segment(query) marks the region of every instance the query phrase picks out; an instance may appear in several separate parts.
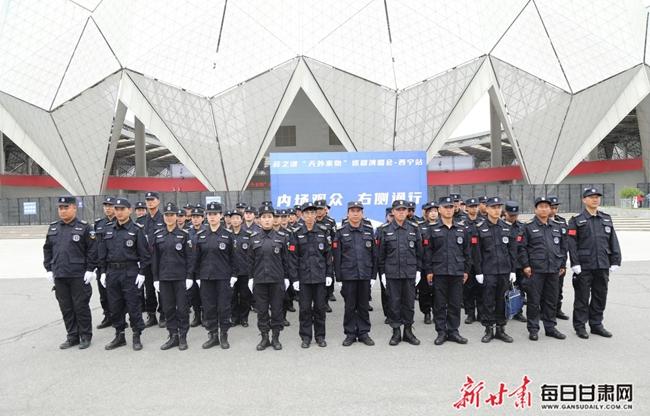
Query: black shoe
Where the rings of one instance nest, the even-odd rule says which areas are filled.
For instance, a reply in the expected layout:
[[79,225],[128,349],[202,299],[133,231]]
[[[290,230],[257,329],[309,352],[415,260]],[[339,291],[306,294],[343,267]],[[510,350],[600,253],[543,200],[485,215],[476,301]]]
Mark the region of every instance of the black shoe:
[[373,306],[369,304],[368,309],[368,311],[372,311],[375,309],[372,307]]
[[332,301],[332,302],[337,300],[334,294],[330,294],[328,297],[328,301]]
[[538,333],[534,333],[533,332],[529,333],[529,340],[533,341],[537,341],[538,339]]
[[401,341],[401,333],[400,328],[393,328],[393,334],[389,342],[389,345],[394,346],[398,345]]
[[101,322],[96,328],[99,329],[104,329],[109,327],[112,325],[110,319],[107,317],[109,316],[104,316],[103,320]]
[[567,337],[559,331],[557,329],[553,328],[554,329],[547,330],[545,333],[546,336],[555,338],[561,340],[565,339]]
[[440,345],[444,344],[447,340],[447,335],[444,333],[439,333],[437,337],[434,341],[435,346],[436,345]]
[[179,345],[179,350],[183,351],[188,349],[187,338],[186,340],[186,335],[180,335],[179,338],[179,342],[178,347]]
[[590,330],[592,334],[599,335],[603,337],[610,338],[614,335],[603,327],[601,326],[599,327],[592,327]]
[[119,331],[121,332],[117,332],[113,340],[108,343],[105,347],[106,350],[112,350],[122,346],[126,346],[126,341],[124,331]]
[[80,343],[79,339],[67,339],[64,343],[60,344],[59,347],[61,349],[67,349],[80,344]]
[[326,304],[326,311],[327,313],[331,313],[332,311],[332,309],[330,305],[328,304]]
[[303,338],[301,344],[301,348],[303,348],[305,349],[310,347],[310,340],[307,338]]
[[79,347],[79,349],[86,349],[90,346],[91,342],[89,338],[85,338],[83,336],[80,340]]
[[503,326],[497,326],[496,328],[496,332],[494,338],[499,339],[507,343],[512,343],[514,339],[505,332],[505,327]]
[[580,338],[584,339],[588,339],[589,338],[589,334],[587,332],[585,328],[577,328],[576,331],[577,336]]
[[433,323],[432,322],[431,312],[428,312],[424,314],[424,324],[425,324],[429,325]]
[[268,332],[265,332],[261,334],[262,338],[260,342],[255,348],[259,351],[263,351],[264,350],[271,345],[268,334]]
[[451,333],[453,334],[448,334],[447,339],[450,341],[457,342],[455,343],[462,344],[467,344],[468,340],[460,335],[459,333]]
[[416,337],[412,331],[412,327],[409,325],[405,325],[404,327],[403,336],[403,340],[408,343],[412,345],[420,345],[420,340]]
[[513,319],[520,322],[526,323],[527,321],[526,317],[525,317],[521,311],[513,316]]
[[282,349],[282,345],[279,340],[279,330],[273,330],[272,333],[271,346],[272,346],[274,350],[280,350]]
[[351,346],[355,341],[356,343],[356,338],[355,336],[347,335],[342,344],[342,346],[346,347]]
[[556,318],[559,319],[564,320],[568,320],[569,318],[570,317],[563,312],[564,311],[558,310],[556,313]]
[[475,317],[472,315],[467,315],[467,316],[464,322],[466,324],[471,324],[476,321]]
[[375,344],[374,340],[368,335],[366,335],[368,334],[361,336],[358,338],[359,342],[360,342],[368,346],[374,346]]
[[489,343],[494,337],[494,328],[491,326],[486,326],[485,329],[485,333],[481,340],[481,342],[485,343]]
[[166,328],[166,320],[161,314],[161,316],[158,322],[158,327],[161,328]]
[[221,330],[219,339],[220,339],[221,348],[224,349],[229,349],[230,347],[230,345],[228,341],[228,332],[225,330]]
[[180,346],[179,345],[179,338],[177,334],[170,334],[168,340],[159,348],[162,350],[168,350],[174,347]]
[[241,326],[244,327],[248,327],[249,325],[247,319],[242,319],[241,322]]
[[148,313],[147,314],[147,319],[145,322],[145,327],[147,328],[152,327],[159,324],[155,313],[150,312]]
[[210,332],[208,334],[208,340],[204,343],[202,344],[202,348],[205,349],[209,349],[220,344],[219,339],[219,338],[216,333]]
[[141,334],[138,332],[134,332],[133,335],[132,342],[132,346],[133,350],[138,351],[142,350],[143,346],[141,342]]
[[316,344],[320,347],[326,347],[327,345],[327,344],[324,338],[316,338]]
[[199,310],[198,312],[195,312],[193,319],[190,324],[190,327],[196,327],[200,326],[202,322],[201,318],[201,314]]

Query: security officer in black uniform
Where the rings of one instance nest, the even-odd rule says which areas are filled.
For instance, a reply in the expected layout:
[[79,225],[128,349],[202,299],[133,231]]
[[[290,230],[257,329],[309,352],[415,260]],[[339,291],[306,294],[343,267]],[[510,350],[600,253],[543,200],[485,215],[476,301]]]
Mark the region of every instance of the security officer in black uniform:
[[142,349],[141,334],[145,327],[141,307],[140,292],[145,280],[145,272],[150,266],[150,253],[143,226],[132,221],[130,217],[131,207],[129,200],[117,198],[114,205],[115,209],[115,221],[106,228],[103,234],[96,236],[98,244],[98,268],[101,274],[100,281],[102,286],[106,288],[111,312],[111,321],[116,333],[115,338],[104,347],[107,351],[126,345],[125,332],[126,325],[125,314],[128,310],[131,327],[133,331],[132,348],[137,351]]
[[237,280],[233,287],[233,293],[231,311],[231,317],[232,325],[235,326],[240,324],[244,327],[248,327],[248,318],[251,306],[251,300],[252,294],[248,287],[248,274],[250,270],[251,231],[242,229],[243,217],[237,210],[231,213],[231,229],[234,242],[234,249],[233,254],[234,268],[237,272]]
[[[406,220],[408,203],[403,200],[396,200],[391,204],[394,217],[392,222],[378,230],[378,269],[382,282],[386,287],[389,305],[389,323],[394,331],[388,345],[397,345],[403,340],[413,345],[419,345],[420,342],[413,333],[415,289],[420,280],[422,268],[422,239],[418,225]],[[404,325],[403,337],[400,331],[401,325]]]
[[454,200],[450,197],[442,197],[438,202],[438,208],[440,216],[439,221],[428,228],[428,235],[423,239],[424,251],[424,268],[428,282],[433,282],[435,293],[435,299],[434,314],[437,337],[434,341],[435,345],[441,345],[448,340],[463,344],[467,344],[467,339],[460,335],[458,329],[460,325],[460,310],[463,293],[463,285],[467,280],[472,266],[470,244],[471,235],[467,227],[463,223],[454,220]]
[[[106,196],[102,205],[104,213],[104,217],[97,218],[94,222],[94,230],[97,241],[101,241],[106,228],[113,224],[115,217],[114,206],[115,198],[111,196]],[[107,295],[107,291],[105,287],[101,285],[99,281],[97,281],[97,285],[100,298],[100,304],[102,308],[104,317],[98,326],[97,324],[97,329],[103,329],[111,326],[111,316],[110,307]]]
[[184,217],[185,225],[184,227],[180,227],[183,228],[190,229],[193,225],[191,220],[192,214],[194,207],[191,203],[186,203],[183,207],[183,209],[185,213]]
[[505,294],[510,284],[516,280],[516,270],[517,246],[516,235],[510,226],[500,217],[503,206],[503,200],[498,197],[492,197],[487,199],[487,220],[477,223],[471,242],[474,256],[473,263],[477,282],[482,285],[482,305],[481,322],[485,328],[485,333],[481,341],[488,344],[493,338],[500,339],[508,344],[514,341],[505,331],[507,320],[505,312]]
[[462,199],[460,194],[456,193],[451,193],[450,196],[454,203],[454,220],[456,221],[460,221],[464,220],[466,216],[464,212],[464,211],[461,210],[461,205]]
[[192,243],[187,231],[177,228],[177,206],[172,203],[166,203],[164,210],[164,216],[165,228],[156,231],[153,243],[152,267],[155,280],[154,284],[161,297],[162,305],[166,318],[166,327],[169,333],[169,338],[161,347],[162,351],[178,346],[181,351],[188,348],[186,336],[189,329],[189,311],[187,291],[194,285],[194,252]]
[[195,252],[195,264],[194,271],[197,284],[200,288],[200,294],[203,306],[204,324],[209,334],[208,340],[201,347],[207,349],[220,344],[222,349],[229,349],[228,333],[231,323],[232,288],[237,280],[237,264],[234,259],[235,255],[235,241],[231,231],[225,228],[221,223],[222,206],[212,201],[206,208],[208,227],[196,231],[196,237],[193,241]]
[[[135,203],[134,208],[136,218],[136,222],[141,223],[141,225],[144,225],[144,219],[147,212],[147,208],[145,202],[141,201],[139,201]],[[139,221],[138,221],[141,217],[143,219]]]
[[188,224],[184,209],[179,209],[177,212],[177,226],[182,229],[185,229],[189,231],[192,227],[191,220]]
[[92,321],[89,303],[92,293],[91,282],[96,279],[95,269],[97,256],[94,231],[88,223],[77,218],[77,203],[75,197],[65,196],[57,200],[59,220],[50,223],[43,248],[44,266],[47,272],[46,276],[49,282],[54,285],[55,294],[60,308],[67,333],[67,340],[58,347],[63,350],[78,345],[80,349],[87,349],[90,345],[92,334]]
[[[521,249],[522,236],[524,223],[518,220],[518,218],[520,211],[518,203],[514,201],[506,201],[504,209],[505,218],[504,219],[508,225],[512,228],[517,247],[516,268],[516,280],[514,286],[520,290],[521,296],[525,298],[525,291],[523,282],[526,278],[523,272],[523,269],[519,261],[519,252]],[[528,321],[521,311],[514,315],[512,319],[525,323]]]
[[[330,207],[325,200],[318,200],[313,202],[317,210],[316,213],[316,222],[323,225],[327,226],[329,231],[330,241],[334,240],[336,229],[336,222],[333,218],[328,215],[328,211]],[[334,294],[334,285],[329,285],[331,286],[326,287],[326,309],[327,313],[332,312],[331,306],[329,304],[330,301],[336,301],[336,298]],[[304,216],[304,210],[303,212],[303,218]]]
[[479,211],[478,215],[484,219],[487,218],[487,206],[486,204],[488,197],[483,195],[483,196],[478,197],[479,205]]
[[[562,231],[563,244],[568,250],[568,237],[567,233],[568,229],[568,224],[567,220],[558,214],[560,203],[558,196],[547,196],[551,203],[551,213],[550,218],[561,225]],[[568,320],[569,316],[564,313],[561,308],[562,307],[563,293],[564,278],[566,274],[566,268],[563,269],[559,277],[559,288],[556,316],[557,319]]]
[[[188,291],[188,300],[190,305],[194,312],[193,320],[190,323],[190,327],[197,327],[201,325],[202,321],[201,317],[202,313],[202,297],[197,279],[195,279],[195,283]],[[204,209],[200,206],[197,206],[191,209],[191,225],[187,230],[193,245],[197,243],[198,235],[199,232],[206,229],[206,225],[204,225],[205,215]]]
[[343,326],[346,337],[343,342],[342,346],[349,346],[357,340],[369,346],[375,345],[369,334],[371,326],[369,311],[369,305],[370,293],[377,276],[377,253],[372,226],[363,222],[363,203],[356,201],[348,202],[348,214],[346,223],[338,229],[332,245],[334,256],[334,266],[337,281],[342,283],[341,291],[345,304]]
[[[165,327],[166,323],[162,307],[157,299],[157,292],[154,287],[154,281],[153,268],[150,268],[145,275],[144,293],[145,301],[144,309],[147,314],[147,319],[145,323],[146,328],[157,324],[161,327]],[[157,192],[150,191],[145,194],[145,201],[148,211],[144,218],[142,225],[144,225],[144,231],[150,246],[150,250],[153,250],[154,234],[156,231],[165,227],[163,216],[159,209],[160,204],[159,195]],[[161,315],[159,323],[156,317],[156,312],[157,308]]]
[[[474,261],[468,276],[468,279],[463,286],[463,302],[464,310],[466,315],[465,324],[470,324],[477,320],[481,321],[481,316],[483,297],[483,286],[476,279],[476,263]],[[469,228],[470,238],[477,235],[477,224],[485,222],[487,218],[479,216],[479,202],[477,198],[470,198],[465,201],[468,209],[464,223]]]
[[407,219],[412,222],[419,223],[423,221],[423,218],[419,217],[415,215],[416,203],[412,201],[407,201]]
[[[427,279],[421,279],[417,286],[419,307],[424,316],[424,324],[428,325],[432,324],[432,315],[434,304],[434,295],[433,286],[428,283]],[[423,240],[428,234],[428,227],[436,223],[438,219],[431,221],[429,214],[432,211],[438,211],[434,208],[435,204],[431,202],[426,202],[422,207],[424,219],[418,223]]]
[[255,223],[256,213],[256,209],[251,206],[247,206],[244,211],[244,222],[242,225],[242,229],[245,231],[249,231],[252,233],[256,232],[261,231],[261,227]]
[[294,232],[293,239],[295,250],[291,250],[295,273],[295,278],[292,283],[294,290],[298,291],[299,303],[299,315],[300,325],[299,332],[302,348],[309,348],[313,336],[318,346],[325,347],[326,325],[325,327],[326,315],[325,305],[326,299],[326,288],[333,285],[333,266],[332,261],[330,229],[322,223],[316,223],[316,208],[313,203],[306,202],[302,207],[304,223]]
[[[252,246],[251,255],[251,266],[248,285],[255,299],[255,306],[258,316],[258,325],[262,338],[256,349],[261,352],[271,345],[276,351],[282,349],[282,345],[279,340],[279,335],[283,327],[283,316],[282,305],[285,291],[293,279],[289,251],[295,251],[295,246],[289,245],[289,236],[283,231],[275,231],[273,227],[274,209],[271,205],[262,205],[259,210],[261,231],[253,233],[250,237]],[[269,340],[268,332],[272,328],[272,340]],[[271,311],[269,316],[269,306]]]
[[[380,280],[381,301],[383,313],[385,318],[384,324],[389,324],[389,309],[388,296],[385,283]],[[376,245],[379,240],[380,228],[384,227],[388,225],[392,222],[393,218],[392,208],[388,207],[385,211],[385,222],[376,228],[375,233],[375,239]]]
[[559,277],[561,269],[565,267],[567,255],[566,247],[563,246],[562,229],[560,225],[550,219],[550,200],[546,197],[536,197],[535,202],[535,217],[524,226],[519,260],[526,278],[524,285],[527,293],[527,325],[530,340],[538,341],[540,311],[546,335],[558,339],[564,339],[567,337],[556,329],[556,313]]
[[606,304],[609,276],[619,268],[621,263],[621,251],[611,216],[599,210],[602,194],[596,187],[590,187],[583,190],[583,211],[569,220],[568,241],[571,263],[571,268],[574,273],[573,282],[575,293],[573,315],[573,326],[578,336],[584,339],[588,338],[585,326],[588,321],[591,333],[605,337],[611,337],[612,333],[605,329],[603,325],[603,316]]

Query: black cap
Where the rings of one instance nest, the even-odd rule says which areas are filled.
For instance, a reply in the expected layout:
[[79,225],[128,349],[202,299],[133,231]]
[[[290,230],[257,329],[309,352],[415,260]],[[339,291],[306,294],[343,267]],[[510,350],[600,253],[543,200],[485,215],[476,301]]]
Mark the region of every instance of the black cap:
[[247,206],[244,210],[244,212],[255,213],[256,211],[256,209],[252,206]]
[[439,206],[438,202],[434,200],[429,202],[431,204],[431,208],[438,208]]
[[166,203],[164,208],[163,211],[164,214],[172,213],[176,214],[178,210],[178,208],[175,203],[169,202],[167,203]]
[[314,201],[313,205],[318,209],[319,208],[326,208],[324,207],[331,208],[329,207],[331,206],[327,205],[326,200],[322,199],[320,200],[318,200]]
[[348,201],[347,207],[348,209],[353,208],[357,208],[364,209],[362,202],[358,201],[350,201],[349,203]]
[[189,210],[193,209],[193,205],[189,203],[186,203],[183,207],[183,209],[191,209]]
[[237,212],[236,208],[235,210],[226,210],[224,213],[224,217],[229,217],[231,216],[233,212]]
[[213,213],[221,213],[222,211],[222,205],[216,202],[211,202],[207,205],[206,212],[208,213],[212,212]]
[[145,202],[139,201],[137,203],[136,201],[135,207],[136,209],[140,209],[141,208],[146,209],[146,205]]
[[192,209],[191,214],[193,216],[204,216],[204,209],[200,207],[196,207]]
[[294,215],[296,214],[296,210],[294,208],[291,208],[287,209],[288,214],[290,215]]
[[479,204],[482,203],[486,203],[488,198],[487,196],[479,196],[478,199]]
[[242,202],[237,202],[235,207],[237,208],[235,209],[245,209],[247,206],[247,204]]
[[473,206],[478,206],[480,202],[479,201],[477,198],[470,198],[466,200],[465,201],[466,206],[470,207]]
[[588,188],[584,188],[583,191],[583,198],[586,197],[595,195],[602,196],[602,194],[598,188],[594,187],[590,187]]
[[314,210],[318,209],[317,208],[315,203],[309,202],[304,202],[301,207],[301,211]]
[[505,210],[507,213],[514,214],[519,214],[519,207],[517,202],[513,201],[506,201],[505,204]]
[[425,211],[429,210],[429,209],[433,208],[431,202],[425,202],[421,207],[422,210]]
[[258,212],[261,217],[262,214],[269,213],[274,215],[275,211],[274,208],[270,205],[263,205],[259,208]]
[[177,212],[177,216],[181,217],[185,217],[186,216],[185,211],[184,209],[179,209]]
[[560,205],[559,198],[556,196],[548,196],[548,198],[550,201],[551,206],[556,206]]
[[103,205],[114,205],[115,203],[115,197],[109,196],[107,196],[104,198]]
[[411,201],[407,201],[407,208],[410,209],[415,210],[416,206],[415,202]]
[[462,200],[461,199],[461,195],[457,193],[453,193],[449,195],[453,200],[454,202]]
[[387,207],[385,210],[385,215],[392,215],[392,209],[391,207]]
[[495,206],[502,205],[504,204],[504,200],[502,198],[498,197],[489,197],[486,202],[487,206]]
[[403,208],[408,208],[408,204],[407,201],[403,200],[399,199],[401,200],[396,200],[392,202],[392,209]]
[[158,192],[150,191],[145,194],[145,199],[159,199],[159,195]]
[[447,206],[453,206],[454,204],[454,199],[451,195],[449,196],[439,198],[438,205],[438,206],[442,207]]
[[262,206],[272,206],[272,201],[267,201],[269,200],[265,201],[262,202]]
[[276,211],[279,216],[288,216],[289,214],[288,210],[286,209],[280,209]]
[[300,204],[296,204],[295,206],[294,204],[294,210],[297,211],[302,211],[301,206]]
[[62,205],[72,205],[72,204],[76,205],[77,203],[76,198],[73,196],[60,196],[57,201],[57,205],[61,206]]
[[234,211],[229,211],[229,214],[231,217],[236,215],[237,216],[242,217],[242,214],[237,210],[232,210]]
[[538,204],[543,203],[547,203],[550,205],[550,199],[544,196],[539,196],[541,197],[536,197],[534,202],[534,206],[537,207]]
[[131,204],[130,203],[127,199],[123,198],[118,198],[114,200],[114,206],[116,207],[131,208]]

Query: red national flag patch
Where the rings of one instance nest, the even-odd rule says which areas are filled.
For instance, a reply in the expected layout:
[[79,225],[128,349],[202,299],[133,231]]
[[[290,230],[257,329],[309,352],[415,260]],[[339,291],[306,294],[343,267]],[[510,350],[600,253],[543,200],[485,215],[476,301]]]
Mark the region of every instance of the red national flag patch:
[[423,245],[426,246],[430,245],[429,244],[429,240],[428,239],[424,239],[423,241]]
[[524,238],[520,235],[518,235],[516,239],[517,242],[521,242],[523,239]]
[[338,241],[333,241],[332,246],[333,248],[337,248],[338,246]]
[[474,237],[471,237],[471,244],[478,244],[478,238],[476,236],[472,236]]
[[577,230],[575,229],[569,229],[568,231],[568,235],[572,236],[576,236],[577,234]]
[[375,240],[377,247],[380,243],[380,240],[378,239]]
[[295,250],[295,245],[291,244],[290,246],[289,244],[289,251],[294,252]]

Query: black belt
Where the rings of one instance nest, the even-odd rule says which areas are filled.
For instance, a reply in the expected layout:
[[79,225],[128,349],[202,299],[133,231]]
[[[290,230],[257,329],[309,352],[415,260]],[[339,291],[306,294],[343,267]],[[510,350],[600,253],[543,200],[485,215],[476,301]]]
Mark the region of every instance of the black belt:
[[108,268],[117,269],[126,268],[130,266],[136,266],[137,268],[137,262],[110,262],[108,263],[107,264]]

